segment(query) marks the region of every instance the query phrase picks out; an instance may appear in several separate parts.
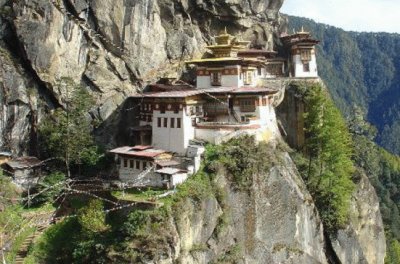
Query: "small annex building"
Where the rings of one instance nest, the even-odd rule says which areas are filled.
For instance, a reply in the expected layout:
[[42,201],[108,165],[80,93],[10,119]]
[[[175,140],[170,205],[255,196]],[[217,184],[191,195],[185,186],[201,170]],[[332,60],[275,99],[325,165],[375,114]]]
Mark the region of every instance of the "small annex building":
[[40,178],[43,162],[38,159],[39,158],[28,156],[20,157],[13,159],[11,159],[1,165],[7,175],[12,176],[13,182],[24,189],[28,189],[36,186]]
[[185,181],[188,175],[188,171],[179,168],[181,162],[173,159],[173,155],[169,152],[160,149],[156,149],[150,146],[144,146],[143,145],[130,147],[126,146],[117,148],[109,152],[115,154],[119,179],[122,181],[137,187],[149,186],[154,187],[161,187],[169,189],[175,187],[176,185]]
[[1,151],[0,154],[0,165],[1,165],[7,162],[12,158],[12,154],[9,152]]

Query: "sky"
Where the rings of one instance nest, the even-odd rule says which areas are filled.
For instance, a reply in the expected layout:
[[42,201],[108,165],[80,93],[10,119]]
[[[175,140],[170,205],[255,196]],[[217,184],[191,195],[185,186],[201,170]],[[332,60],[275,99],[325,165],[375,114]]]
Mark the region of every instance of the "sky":
[[287,14],[310,18],[316,21],[342,28],[346,30],[357,31],[378,32],[382,32],[400,33],[400,0],[285,0],[280,12]]

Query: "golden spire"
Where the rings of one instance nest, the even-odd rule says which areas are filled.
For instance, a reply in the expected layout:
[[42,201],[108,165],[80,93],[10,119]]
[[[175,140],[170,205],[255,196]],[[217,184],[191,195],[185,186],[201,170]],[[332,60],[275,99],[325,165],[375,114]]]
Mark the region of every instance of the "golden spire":
[[225,25],[224,33],[227,34],[228,34],[227,31],[227,29]]

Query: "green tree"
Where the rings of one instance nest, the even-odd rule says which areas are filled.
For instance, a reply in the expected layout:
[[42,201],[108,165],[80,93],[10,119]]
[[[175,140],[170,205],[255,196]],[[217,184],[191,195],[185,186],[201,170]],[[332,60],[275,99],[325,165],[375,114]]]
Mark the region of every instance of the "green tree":
[[395,264],[400,263],[400,243],[395,239],[394,239],[386,246],[388,246],[387,255],[385,259],[385,264]]
[[99,232],[105,231],[108,227],[105,221],[105,217],[106,217],[105,213],[103,210],[103,205],[101,201],[96,199],[94,199],[90,201],[88,205],[82,208],[78,211],[78,221],[82,227],[84,231],[85,231],[89,234]]
[[66,182],[65,181],[65,174],[60,172],[54,172],[47,175],[39,182],[37,189],[37,191],[38,195],[36,195],[33,202],[39,204],[47,202],[54,202],[61,194],[65,187]]
[[314,84],[298,87],[304,94],[304,98],[307,110],[305,116],[306,138],[306,142],[304,151],[308,161],[307,165],[300,166],[303,170],[303,174],[310,191],[314,198],[322,220],[326,229],[332,231],[343,226],[347,221],[349,213],[349,203],[354,187],[352,180],[352,176],[354,169],[352,158],[352,141],[345,122],[340,113],[333,103],[325,89],[320,84]]
[[81,164],[92,166],[96,164],[102,156],[98,147],[95,143],[91,133],[92,129],[88,112],[94,102],[93,99],[85,89],[77,85],[69,79],[62,79],[59,86],[66,91],[65,108],[60,108],[51,113],[48,117],[42,124],[39,129],[41,142],[42,152],[46,157],[55,157],[63,161],[65,165],[68,179],[71,175],[71,165],[78,167],[80,174]]

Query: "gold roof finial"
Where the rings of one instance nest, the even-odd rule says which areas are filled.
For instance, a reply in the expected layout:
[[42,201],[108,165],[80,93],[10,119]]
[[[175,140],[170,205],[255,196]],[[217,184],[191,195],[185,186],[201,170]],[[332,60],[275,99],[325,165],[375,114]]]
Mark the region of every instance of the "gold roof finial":
[[301,29],[301,33],[302,33],[306,32],[304,30],[304,26],[302,26]]
[[224,33],[227,34],[228,34],[227,31],[227,27],[225,25]]

